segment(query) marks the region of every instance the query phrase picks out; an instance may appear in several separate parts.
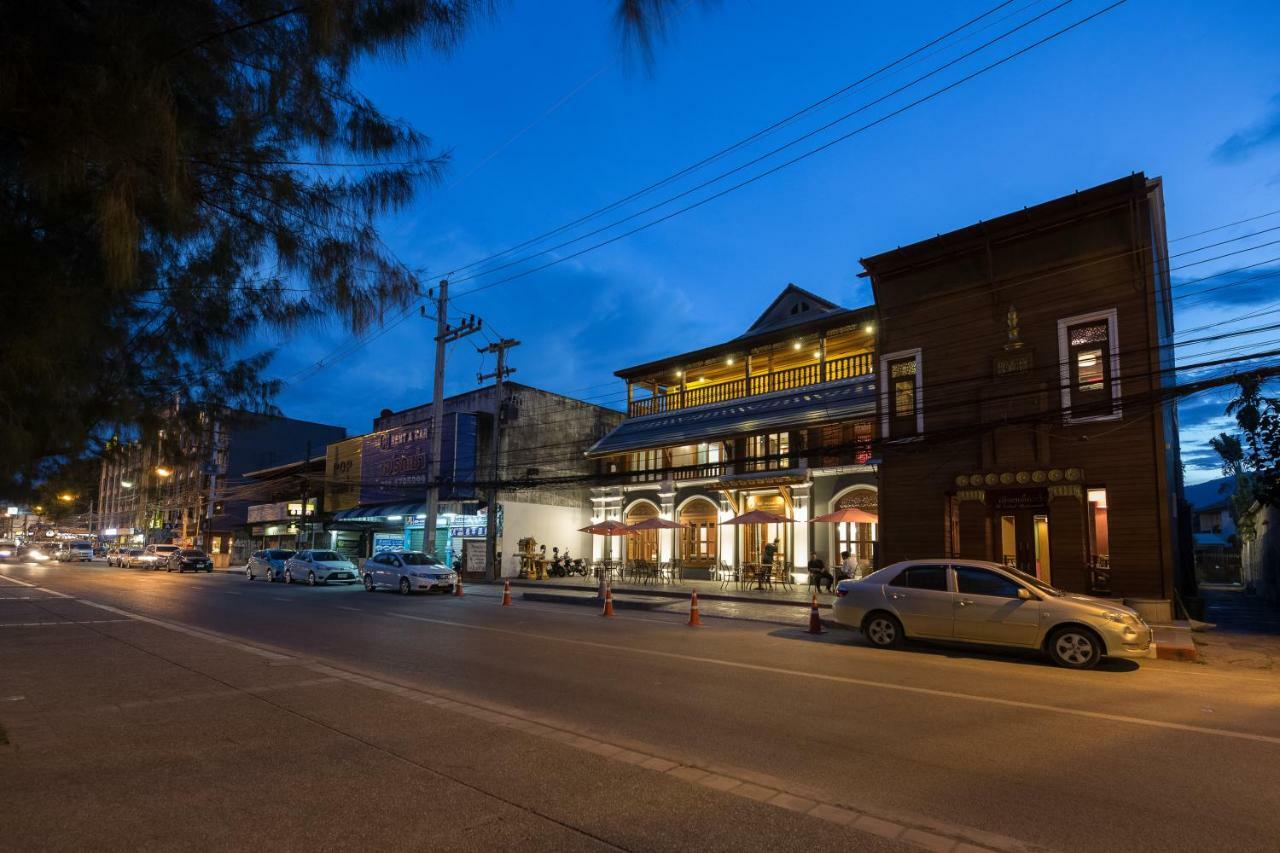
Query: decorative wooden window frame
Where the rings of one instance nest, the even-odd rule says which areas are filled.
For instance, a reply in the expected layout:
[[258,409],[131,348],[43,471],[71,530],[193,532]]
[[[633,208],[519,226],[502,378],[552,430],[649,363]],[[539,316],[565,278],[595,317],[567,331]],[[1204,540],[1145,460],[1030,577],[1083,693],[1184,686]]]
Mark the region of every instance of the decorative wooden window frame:
[[[1105,310],[1059,319],[1057,323],[1060,362],[1061,399],[1064,423],[1073,424],[1119,420],[1122,416],[1119,359],[1118,316],[1115,307]],[[1107,324],[1110,355],[1110,385],[1111,413],[1107,414],[1072,417],[1071,394],[1073,387],[1071,372],[1069,329],[1075,325],[1104,320]]]
[[884,354],[880,357],[881,397],[881,419],[882,435],[889,439],[895,439],[890,430],[890,426],[892,422],[891,397],[892,380],[890,376],[890,366],[893,362],[914,359],[916,366],[915,398],[916,432],[911,436],[896,438],[900,441],[922,440],[924,430],[923,399],[923,357],[920,347]]

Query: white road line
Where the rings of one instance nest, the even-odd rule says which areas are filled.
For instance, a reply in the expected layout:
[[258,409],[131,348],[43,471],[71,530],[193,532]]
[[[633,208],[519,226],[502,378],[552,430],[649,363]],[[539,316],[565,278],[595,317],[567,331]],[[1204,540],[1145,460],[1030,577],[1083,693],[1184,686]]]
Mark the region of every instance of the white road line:
[[37,585],[4,575],[0,575],[0,579],[6,580],[22,586],[38,590],[60,598],[73,598],[73,596],[41,587]]
[[591,648],[760,672],[934,697],[1014,708],[1198,734],[1280,745],[1280,737],[1233,730],[1140,718],[1050,705],[872,680],[801,671],[771,666],[615,644],[552,636],[528,631],[481,626],[447,620],[396,613],[390,614],[400,618],[524,638],[533,638]]
[[243,594],[241,592],[226,590],[221,591],[225,594],[239,596]]
[[0,623],[0,628],[73,625],[99,624],[110,623],[120,623],[134,621],[131,619],[126,618],[123,619],[85,620],[79,621],[49,621],[17,623]]
[[336,605],[336,608],[339,609],[354,612],[368,612],[363,609],[340,605]]

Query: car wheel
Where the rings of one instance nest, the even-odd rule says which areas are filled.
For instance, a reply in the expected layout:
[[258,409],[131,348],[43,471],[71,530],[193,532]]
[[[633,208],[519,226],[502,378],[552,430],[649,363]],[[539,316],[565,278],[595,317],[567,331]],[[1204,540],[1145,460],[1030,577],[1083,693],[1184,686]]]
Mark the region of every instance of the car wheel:
[[399,591],[401,595],[409,595],[411,592],[411,584],[407,578],[401,578],[399,585]]
[[894,615],[881,611],[870,613],[865,619],[862,626],[862,634],[872,645],[881,648],[892,648],[898,646],[902,641],[904,632],[900,621]]
[[363,578],[363,583],[364,587],[367,592],[374,592],[376,588],[371,575],[367,574]]
[[1098,636],[1086,629],[1073,626],[1065,626],[1052,632],[1047,643],[1047,648],[1053,662],[1061,667],[1075,669],[1089,669],[1096,665],[1102,656],[1102,644]]
[[287,584],[293,584],[294,580],[290,570],[287,567],[284,572],[284,582]]
[[317,580],[314,571],[308,571],[307,578],[307,584],[313,587],[317,585]]
[[252,568],[247,566],[245,570],[245,573],[247,580],[252,581],[256,578],[253,573]]

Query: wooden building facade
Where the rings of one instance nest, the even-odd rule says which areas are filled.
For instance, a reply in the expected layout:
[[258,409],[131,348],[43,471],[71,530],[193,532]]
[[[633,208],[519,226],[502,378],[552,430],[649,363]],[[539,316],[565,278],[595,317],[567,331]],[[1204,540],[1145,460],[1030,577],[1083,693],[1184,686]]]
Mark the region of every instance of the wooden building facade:
[[1136,175],[862,260],[874,288],[877,316],[877,410],[882,562],[937,556],[975,557],[1017,567],[1071,592],[1170,600],[1180,559],[1176,516],[1181,488],[1176,411],[1171,397],[1173,328],[1161,181]]

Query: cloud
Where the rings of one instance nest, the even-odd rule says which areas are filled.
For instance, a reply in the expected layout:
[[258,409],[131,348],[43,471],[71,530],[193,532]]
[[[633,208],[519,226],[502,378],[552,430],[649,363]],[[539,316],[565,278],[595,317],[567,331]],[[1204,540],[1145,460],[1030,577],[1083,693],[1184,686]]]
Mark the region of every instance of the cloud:
[[1174,278],[1175,298],[1181,300],[1193,300],[1193,304],[1179,306],[1184,311],[1192,307],[1222,305],[1235,306],[1274,301],[1280,296],[1280,266],[1268,265],[1213,275],[1210,279],[1207,274]]
[[1280,93],[1271,99],[1268,114],[1250,126],[1234,133],[1216,147],[1213,153],[1214,160],[1224,163],[1239,163],[1253,156],[1258,150],[1274,145],[1280,144]]

